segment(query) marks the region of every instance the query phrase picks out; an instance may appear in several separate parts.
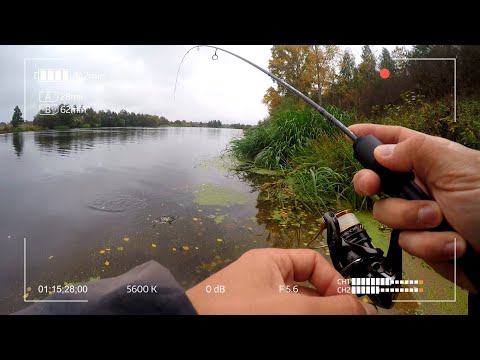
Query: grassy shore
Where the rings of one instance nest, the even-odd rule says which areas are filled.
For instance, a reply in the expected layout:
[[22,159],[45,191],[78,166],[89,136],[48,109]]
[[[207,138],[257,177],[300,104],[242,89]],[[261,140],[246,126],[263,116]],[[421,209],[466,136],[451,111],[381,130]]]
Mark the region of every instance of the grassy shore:
[[[352,147],[340,131],[335,128],[318,113],[309,107],[284,103],[258,126],[244,131],[244,137],[231,141],[230,150],[234,157],[243,162],[242,169],[255,173],[277,177],[273,184],[269,178],[270,198],[278,200],[283,207],[286,201],[300,203],[310,209],[323,211],[350,208],[357,210],[366,210],[372,207],[374,199],[359,196],[354,190],[352,182],[353,175],[362,168],[354,157]],[[457,117],[455,122],[453,105],[448,99],[443,102],[431,103],[406,103],[381,109],[376,116],[369,119],[359,118],[353,114],[342,112],[336,108],[327,106],[326,109],[346,125],[369,122],[373,123],[404,126],[433,135],[441,136],[463,144],[472,148],[480,149],[480,99],[464,99],[457,103]]]

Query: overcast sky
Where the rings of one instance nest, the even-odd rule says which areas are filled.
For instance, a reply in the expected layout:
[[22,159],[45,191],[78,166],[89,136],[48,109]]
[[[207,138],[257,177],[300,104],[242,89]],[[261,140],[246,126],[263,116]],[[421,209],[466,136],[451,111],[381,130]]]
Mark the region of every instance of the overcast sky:
[[[83,97],[78,101],[64,101],[64,103],[78,103],[96,110],[107,109],[118,111],[124,109],[130,112],[154,114],[173,120],[207,121],[217,119],[225,123],[236,123],[255,124],[267,115],[267,108],[261,101],[266,90],[273,83],[269,77],[240,60],[221,52],[217,61],[212,61],[213,49],[203,48],[198,52],[195,48],[186,57],[180,70],[175,101],[173,95],[178,66],[184,54],[192,45],[148,46],[102,46],[57,45],[53,46],[0,46],[0,121],[10,122],[14,108],[17,104],[23,112],[27,111],[26,120],[30,120],[38,112],[40,91],[49,91]],[[242,56],[264,68],[268,67],[271,45],[217,45]],[[74,80],[55,82],[39,82],[37,72],[42,69],[68,69],[71,77],[77,74],[84,76],[88,73],[93,79]],[[362,45],[347,45],[355,55],[358,63]],[[394,45],[376,45],[371,47],[378,57],[383,46],[393,51]],[[62,60],[50,60],[46,58],[61,58]],[[24,102],[24,87],[26,98]]]

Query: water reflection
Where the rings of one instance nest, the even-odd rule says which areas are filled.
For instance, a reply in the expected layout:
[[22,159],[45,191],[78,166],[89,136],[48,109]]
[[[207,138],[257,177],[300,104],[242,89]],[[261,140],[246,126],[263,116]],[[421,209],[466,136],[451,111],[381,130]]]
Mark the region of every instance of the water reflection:
[[22,156],[24,144],[24,134],[20,132],[18,133],[13,133],[12,136],[12,143],[16,154],[19,158]]
[[[240,171],[236,174],[241,180],[246,182],[259,192],[256,206],[257,212],[256,219],[258,225],[264,225],[267,232],[266,241],[272,244],[273,247],[282,248],[305,248],[322,249],[326,252],[326,248],[322,238],[319,233],[319,227],[322,215],[325,212],[320,209],[315,210],[307,209],[301,204],[284,199],[282,202],[276,194],[275,186],[272,186],[277,179],[270,176],[256,174],[244,171]],[[287,188],[284,193],[288,193]]]
[[67,156],[71,153],[76,153],[92,149],[96,146],[108,146],[116,144],[124,145],[130,143],[136,143],[143,142],[147,140],[157,140],[168,137],[168,128],[153,129],[123,128],[112,128],[110,129],[97,129],[93,130],[85,129],[80,129],[65,131],[52,131],[38,132],[34,133],[34,139],[35,147],[43,152],[56,152],[63,156]]

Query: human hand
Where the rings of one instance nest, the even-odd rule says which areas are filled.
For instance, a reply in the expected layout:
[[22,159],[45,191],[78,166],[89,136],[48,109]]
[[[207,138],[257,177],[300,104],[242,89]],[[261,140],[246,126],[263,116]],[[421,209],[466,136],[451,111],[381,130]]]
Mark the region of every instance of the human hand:
[[[186,294],[199,314],[364,314],[377,314],[375,306],[360,301],[355,295],[339,294],[336,288],[349,286],[337,284],[337,280],[343,278],[317,251],[305,249],[278,249],[271,248],[250,250],[243,255],[235,262],[188,290]],[[308,280],[316,289],[298,285],[298,292],[293,292],[280,291],[287,285],[294,286],[294,281],[303,282]],[[207,293],[206,288],[209,284],[213,288],[218,285],[224,285],[225,293]]]
[[[435,200],[409,200],[392,198],[382,199],[374,204],[373,215],[379,221],[393,228],[410,230],[401,232],[399,239],[400,246],[412,255],[425,259],[438,273],[451,280],[453,279],[453,265],[448,262],[454,255],[454,238],[456,238],[456,253],[459,258],[465,253],[467,240],[476,251],[480,252],[480,175],[480,152],[465,147],[457,143],[441,138],[431,136],[402,127],[367,124],[358,124],[350,127],[351,131],[357,135],[373,134],[385,144],[375,148],[374,155],[379,163],[392,170],[401,172],[414,171],[417,184]],[[364,169],[356,173],[353,180],[356,192],[362,195],[372,195],[380,192],[380,178],[371,170]],[[444,217],[457,232],[442,232],[412,231],[412,230],[434,228],[441,223]],[[459,285],[472,291],[476,290],[462,271],[458,268],[457,281]]]

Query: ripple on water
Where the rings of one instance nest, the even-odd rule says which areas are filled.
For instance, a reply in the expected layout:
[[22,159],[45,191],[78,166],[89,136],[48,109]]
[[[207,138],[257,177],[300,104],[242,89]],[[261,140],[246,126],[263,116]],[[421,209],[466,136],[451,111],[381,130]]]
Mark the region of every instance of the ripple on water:
[[141,199],[135,196],[121,193],[122,194],[114,194],[106,195],[102,197],[95,199],[94,202],[87,206],[91,209],[104,212],[116,213],[117,212],[126,212],[138,210],[143,209],[148,205],[145,199]]

